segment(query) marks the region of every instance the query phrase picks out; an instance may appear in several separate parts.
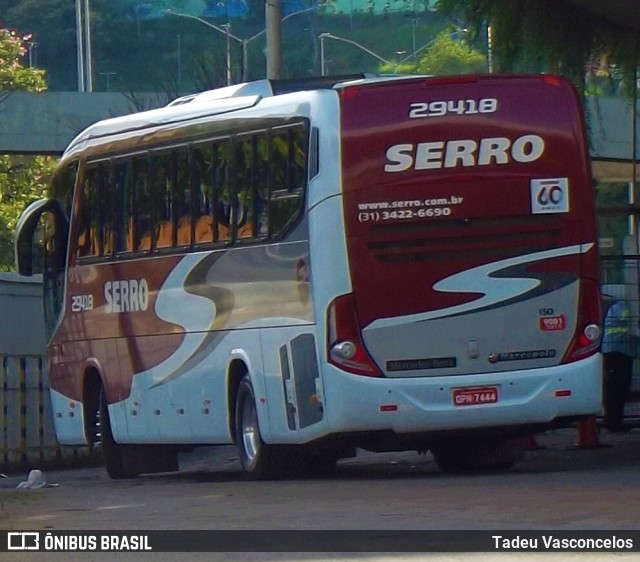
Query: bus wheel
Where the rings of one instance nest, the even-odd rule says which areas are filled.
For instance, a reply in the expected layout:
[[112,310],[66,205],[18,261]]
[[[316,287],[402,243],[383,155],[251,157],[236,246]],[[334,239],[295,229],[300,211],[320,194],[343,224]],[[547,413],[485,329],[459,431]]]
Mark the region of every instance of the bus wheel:
[[468,471],[472,469],[470,456],[466,451],[459,451],[460,445],[454,445],[448,444],[432,448],[431,452],[439,469],[443,472],[450,473],[458,473]]
[[474,455],[473,462],[475,467],[480,470],[506,470],[511,468],[523,458],[525,451],[523,439],[513,438],[503,438],[501,439],[490,439],[479,443]]
[[520,440],[508,438],[502,439],[490,439],[474,441],[448,443],[432,448],[431,451],[439,468],[444,472],[455,473],[474,471],[496,471],[509,469],[521,459],[524,453],[524,449]]
[[279,476],[279,458],[277,447],[272,445],[265,444],[261,437],[254,391],[248,375],[239,383],[236,402],[236,416],[235,423],[236,439],[241,463],[244,471],[251,479],[271,479]]
[[99,419],[100,432],[102,448],[102,452],[107,472],[110,478],[115,479],[134,478],[139,474],[130,468],[130,463],[127,463],[127,456],[122,446],[115,442],[112,431],[108,409],[104,389],[101,387],[100,394]]

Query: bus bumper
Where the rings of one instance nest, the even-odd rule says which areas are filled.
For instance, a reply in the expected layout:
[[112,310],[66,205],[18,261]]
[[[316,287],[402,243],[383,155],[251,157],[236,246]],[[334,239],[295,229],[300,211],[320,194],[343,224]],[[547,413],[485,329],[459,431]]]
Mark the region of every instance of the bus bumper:
[[[339,433],[357,431],[390,430],[399,433],[442,431],[475,428],[538,424],[551,424],[558,418],[570,419],[600,413],[602,392],[602,354],[596,354],[583,360],[556,367],[486,374],[398,379],[377,378],[348,374],[330,365],[325,366],[323,381],[326,412],[331,433]],[[478,404],[473,400],[486,400]]]

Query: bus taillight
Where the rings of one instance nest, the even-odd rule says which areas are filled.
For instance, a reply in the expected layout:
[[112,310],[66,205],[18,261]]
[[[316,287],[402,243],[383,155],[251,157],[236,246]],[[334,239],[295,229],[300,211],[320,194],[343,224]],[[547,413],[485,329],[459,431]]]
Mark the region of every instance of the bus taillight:
[[382,377],[382,373],[368,353],[362,340],[355,307],[355,302],[353,294],[346,294],[338,297],[331,302],[328,309],[328,361],[341,369],[354,374],[377,377]]
[[549,85],[554,86],[552,87],[560,88],[563,84],[562,80],[558,77],[554,75],[548,74],[544,74],[542,77],[543,81]]
[[598,283],[592,281],[582,281],[580,289],[580,297],[578,311],[578,316],[575,334],[567,353],[564,358],[563,363],[568,363],[582,359],[596,352],[599,347],[601,332],[601,312]]

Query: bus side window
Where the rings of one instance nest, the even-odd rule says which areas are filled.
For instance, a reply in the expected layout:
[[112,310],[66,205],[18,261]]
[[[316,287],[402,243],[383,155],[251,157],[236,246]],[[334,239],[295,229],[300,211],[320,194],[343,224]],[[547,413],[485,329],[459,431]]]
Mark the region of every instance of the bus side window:
[[59,201],[61,207],[68,219],[71,217],[74,191],[77,176],[78,166],[78,161],[67,164],[62,170],[55,174],[51,184],[51,196]]
[[155,247],[158,249],[165,249],[173,246],[173,227],[171,219],[171,210],[172,206],[171,197],[171,158],[169,153],[162,153],[153,156],[151,161],[152,175],[152,193],[154,198],[153,207],[153,221],[155,232]]
[[232,218],[235,225],[238,239],[251,238],[253,235],[253,214],[252,210],[253,202],[253,178],[252,167],[253,161],[253,145],[252,138],[245,138],[238,141],[235,147],[235,172],[237,191],[237,195],[235,204],[232,208]]
[[98,184],[97,180],[98,172],[98,167],[90,167],[86,169],[76,216],[77,225],[76,226],[77,237],[76,246],[76,257],[83,257],[94,256],[99,255],[97,229],[97,211],[96,207],[97,191]]
[[270,145],[271,158],[269,214],[270,218],[270,234],[277,236],[283,234],[300,215],[302,208],[304,190],[306,186],[306,157],[307,153],[305,129],[301,126],[288,128],[273,135]]
[[89,164],[86,169],[80,198],[78,204],[76,232],[78,233],[76,252],[77,257],[108,257],[113,253],[115,212],[114,203],[115,198],[109,182],[110,173],[109,164],[104,162],[99,164]]
[[212,155],[212,149],[211,145],[201,145],[194,148],[191,154],[192,158],[191,167],[194,196],[193,207],[193,216],[195,220],[194,233],[194,244],[206,244],[214,241],[213,234],[214,223],[211,211],[212,207],[211,201],[212,189],[211,181]]
[[254,173],[255,191],[254,209],[255,217],[255,236],[262,237],[266,237],[269,233],[268,212],[269,190],[269,144],[266,134],[262,134],[257,137],[255,147]]
[[188,152],[185,150],[180,150],[176,152],[174,162],[175,168],[173,190],[173,206],[174,214],[173,219],[177,229],[177,236],[176,241],[178,246],[189,246],[191,242],[191,175],[189,165]]
[[131,252],[134,250],[135,232],[135,193],[133,180],[131,172],[131,161],[118,161],[112,169],[114,177],[114,184],[117,195],[118,215],[118,234],[116,242],[116,250],[119,252]]
[[97,182],[97,199],[100,203],[98,206],[99,217],[98,226],[99,244],[100,248],[99,255],[107,257],[112,256],[115,249],[116,226],[117,214],[117,199],[115,191],[111,182],[112,178],[111,167],[111,163],[104,163],[99,166]]
[[134,218],[136,223],[134,231],[136,238],[133,245],[137,251],[150,251],[152,243],[152,205],[151,182],[148,157],[136,157],[133,162],[133,169],[135,188],[134,201],[135,199],[135,211]]
[[232,224],[233,188],[231,180],[232,145],[229,139],[215,144],[214,151],[213,190],[214,194],[212,202],[213,206],[214,226],[217,230],[214,240],[223,241],[227,241],[231,240]]

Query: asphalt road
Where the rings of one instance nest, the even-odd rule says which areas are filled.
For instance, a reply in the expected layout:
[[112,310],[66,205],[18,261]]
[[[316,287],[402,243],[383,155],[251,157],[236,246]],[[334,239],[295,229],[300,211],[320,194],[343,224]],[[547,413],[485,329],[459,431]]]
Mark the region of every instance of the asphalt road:
[[[11,530],[149,530],[153,529],[286,530],[467,530],[604,530],[619,531],[640,529],[640,428],[624,434],[599,434],[600,448],[576,449],[577,433],[572,429],[547,433],[535,439],[541,449],[529,451],[521,464],[506,473],[451,475],[440,473],[429,455],[363,453],[354,459],[341,461],[335,474],[327,478],[269,482],[247,482],[240,471],[234,447],[202,449],[181,459],[181,472],[172,474],[146,475],[134,480],[110,481],[101,467],[45,472],[46,481],[59,485],[38,490],[14,490],[18,483],[26,479],[26,472],[0,480],[2,527]],[[480,560],[543,559],[539,554],[391,554],[229,553],[155,554],[153,560],[357,560]],[[559,557],[563,560],[599,560],[640,559],[640,555],[619,553],[601,554],[570,554],[556,555],[544,554],[544,560]],[[91,554],[46,555],[48,560],[109,560],[115,555]],[[20,555],[20,560],[45,559],[40,554]],[[127,560],[135,554],[118,554],[118,560]]]

